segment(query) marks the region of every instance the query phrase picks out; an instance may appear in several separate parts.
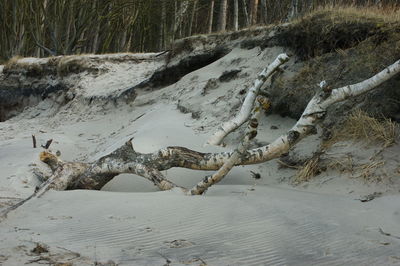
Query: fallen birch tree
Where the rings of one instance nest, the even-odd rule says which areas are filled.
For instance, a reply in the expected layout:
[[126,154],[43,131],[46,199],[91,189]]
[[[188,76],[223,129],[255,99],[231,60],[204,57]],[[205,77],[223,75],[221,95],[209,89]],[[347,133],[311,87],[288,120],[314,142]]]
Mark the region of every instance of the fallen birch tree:
[[[131,139],[116,150],[92,163],[70,162],[65,162],[52,153],[45,151],[40,154],[40,160],[47,164],[52,170],[52,176],[28,198],[39,197],[49,189],[62,190],[84,189],[99,190],[117,175],[125,173],[132,173],[143,177],[149,180],[161,190],[169,190],[176,187],[180,188],[188,194],[201,194],[212,185],[223,179],[233,166],[238,165],[258,164],[279,157],[289,151],[294,145],[307,136],[316,133],[316,126],[325,117],[328,107],[335,103],[366,93],[400,72],[400,59],[377,74],[370,78],[358,83],[331,90],[323,88],[311,99],[300,118],[296,123],[286,134],[282,135],[268,145],[254,149],[247,150],[247,143],[254,137],[256,125],[250,120],[249,127],[243,141],[235,151],[218,153],[202,153],[183,147],[167,147],[149,154],[145,154],[135,151]],[[211,177],[207,177],[196,186],[190,190],[182,188],[165,178],[160,171],[166,170],[174,167],[179,167],[197,170],[220,170]],[[14,209],[14,206],[2,212],[2,216],[6,215],[9,210]],[[19,206],[28,199],[16,205]]]

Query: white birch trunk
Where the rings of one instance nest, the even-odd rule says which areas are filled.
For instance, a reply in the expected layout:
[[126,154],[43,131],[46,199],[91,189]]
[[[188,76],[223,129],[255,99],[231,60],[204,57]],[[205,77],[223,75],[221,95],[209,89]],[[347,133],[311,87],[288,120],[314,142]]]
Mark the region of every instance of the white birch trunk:
[[337,102],[342,101],[350,97],[353,97],[364,93],[369,91],[373,89],[377,86],[391,78],[400,72],[400,59],[393,64],[389,66],[377,74],[370,78],[358,83],[346,86],[336,89],[332,90],[330,97],[327,98],[322,105],[322,108],[326,108],[330,105]]
[[268,11],[267,7],[266,0],[261,0],[261,6],[262,22],[265,24],[269,23],[268,22]]
[[[179,10],[176,11],[174,25],[173,34],[174,38],[172,39],[175,39],[176,34],[179,28],[180,33],[182,30],[182,24],[183,18],[188,8],[188,2],[187,0],[180,2],[180,6]],[[181,32],[179,35],[179,39],[181,36]],[[177,10],[177,5],[174,6]],[[175,3],[176,4],[176,1]]]
[[290,8],[288,16],[288,20],[290,21],[297,17],[298,15],[298,0],[292,0],[291,8]]
[[165,36],[166,18],[166,0],[161,0],[161,18],[159,36],[159,50],[162,51],[165,49]]
[[243,10],[245,18],[246,23],[246,27],[248,27],[250,25],[250,21],[248,12],[247,7],[246,0],[242,0]]
[[221,0],[219,16],[218,25],[218,31],[225,31],[226,29],[227,10],[227,0]]
[[279,66],[288,61],[289,59],[288,55],[284,54],[280,54],[273,62],[258,75],[258,78],[250,89],[243,103],[240,111],[236,117],[220,126],[220,128],[209,138],[207,143],[213,145],[217,145],[221,144],[222,140],[231,132],[235,130],[243,124],[249,117],[255,101],[260,89],[266,80],[277,70]]
[[234,19],[233,17],[234,23],[234,30],[237,31],[238,31],[239,28],[238,17],[239,10],[238,5],[238,0],[234,0]]
[[251,0],[250,13],[250,19],[251,25],[253,25],[257,24],[258,5],[258,0]]
[[196,13],[197,6],[198,0],[195,0],[193,3],[193,4],[190,20],[188,30],[188,36],[191,36],[192,34],[194,18]]
[[208,26],[208,33],[211,34],[212,32],[213,21],[214,7],[214,2],[215,4],[214,0],[211,0],[210,11],[209,21]]

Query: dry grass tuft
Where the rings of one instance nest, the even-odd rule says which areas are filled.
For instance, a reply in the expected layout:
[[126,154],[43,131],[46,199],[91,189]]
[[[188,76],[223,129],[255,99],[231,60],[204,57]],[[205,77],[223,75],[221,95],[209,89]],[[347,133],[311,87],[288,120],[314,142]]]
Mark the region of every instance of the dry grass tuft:
[[297,55],[303,59],[313,58],[328,53],[334,52],[339,49],[344,50],[356,46],[363,41],[372,37],[378,40],[383,40],[387,39],[390,33],[396,33],[400,25],[400,11],[391,9],[384,9],[345,7],[326,7],[315,10],[308,14],[298,19],[282,30],[278,37],[281,42],[295,51]]
[[342,140],[365,141],[369,144],[376,143],[381,143],[385,148],[394,144],[399,137],[399,125],[388,118],[384,118],[381,120],[371,117],[364,112],[358,109],[353,112],[348,118],[342,127],[338,130],[334,132],[332,139],[325,143],[325,147],[328,147],[337,142]]
[[309,181],[312,178],[321,172],[319,165],[320,160],[319,156],[315,156],[317,157],[312,158],[309,160],[298,170],[296,175],[292,183],[296,185]]
[[74,73],[76,74],[88,69],[89,68],[88,63],[88,59],[80,56],[65,56],[60,59],[58,63],[57,70],[57,74],[60,76],[65,76]]
[[346,158],[335,160],[330,160],[327,167],[328,169],[337,170],[341,172],[342,174],[345,173],[349,174],[349,177],[354,178],[360,178],[367,182],[381,182],[386,178],[390,176],[384,169],[385,161],[381,160],[377,161],[373,160],[367,163],[356,165],[351,156],[349,156]]
[[371,161],[371,162],[364,164],[361,165],[357,167],[360,173],[358,177],[360,177],[366,181],[371,182],[373,181],[378,182],[382,181],[385,174],[379,173],[378,174],[378,170],[383,168],[382,167],[385,165],[385,161]]
[[390,180],[391,177],[397,174],[394,168],[394,172],[389,168],[385,167],[387,161],[383,160],[377,160],[372,156],[367,163],[361,163],[357,164],[357,160],[354,160],[352,154],[348,154],[339,158],[324,158],[322,164],[326,164],[326,169],[334,170],[338,171],[342,174],[344,174],[350,178],[354,178],[361,179],[369,183],[374,182],[378,183],[386,180]]
[[354,172],[356,167],[352,156],[351,155],[347,155],[347,156],[340,158],[329,158],[329,160],[327,160],[327,169],[330,169],[339,171],[343,174],[344,173],[348,173],[352,176]]
[[13,73],[20,74],[21,72],[26,74],[27,76],[34,77],[43,75],[45,71],[44,66],[38,63],[26,62],[23,61],[23,57],[18,56],[14,56],[5,63],[3,71],[5,73]]
[[391,23],[398,23],[400,20],[400,5],[388,5],[383,7],[373,6],[366,6],[362,7],[358,6],[342,6],[334,5],[336,6],[329,5],[316,9],[316,10],[312,12],[320,12],[329,11],[338,14],[344,18],[347,18],[352,20],[355,19],[363,20],[364,19],[379,19],[384,22]]
[[15,56],[13,57],[7,61],[6,61],[4,65],[4,69],[10,69],[14,67],[18,64],[18,60],[22,58],[21,56]]

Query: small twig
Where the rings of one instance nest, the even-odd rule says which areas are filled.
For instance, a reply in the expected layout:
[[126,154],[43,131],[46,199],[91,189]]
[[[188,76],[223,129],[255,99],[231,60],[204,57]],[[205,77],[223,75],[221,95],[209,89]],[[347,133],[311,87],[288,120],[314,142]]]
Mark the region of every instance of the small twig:
[[13,210],[17,209],[18,207],[22,205],[27,201],[34,197],[36,194],[36,192],[34,193],[25,199],[22,200],[16,204],[11,206],[0,212],[0,219],[2,218],[6,218],[8,213]]
[[46,143],[45,145],[41,145],[42,148],[47,149],[49,148],[53,140],[54,139],[49,139]]
[[321,182],[320,185],[322,185],[326,183],[335,178],[335,176],[331,177]]
[[136,121],[145,115],[147,113],[144,113],[140,115],[131,121],[131,122],[135,122]]
[[81,254],[77,252],[75,252],[71,250],[61,247],[57,246],[57,248],[70,252],[70,254],[60,254],[63,255],[70,255],[74,256],[74,257],[66,259],[68,261],[70,261],[81,257]]
[[166,260],[166,264],[162,265],[165,266],[169,266],[172,261],[167,257],[159,252],[155,252],[162,257],[162,258]]
[[392,237],[398,239],[400,239],[400,237],[398,236],[393,235],[389,233],[384,232],[381,227],[380,229],[379,227],[379,232],[383,235]]
[[166,51],[161,52],[154,57],[158,57],[166,53],[170,52],[170,50],[166,50]]
[[0,212],[0,222],[2,218],[7,218],[8,213],[16,209],[22,205],[29,200],[35,197],[39,198],[40,197],[46,192],[50,189],[50,186],[57,177],[57,175],[53,175],[53,176],[38,186],[35,190],[30,196],[25,199],[22,200],[16,204],[11,206]]
[[278,163],[282,166],[289,168],[295,169],[297,170],[301,168],[302,167],[291,165],[290,165],[286,163],[281,160],[277,160]]
[[37,168],[34,168],[32,171],[32,173],[36,176],[39,181],[43,182],[51,177],[49,176],[47,176],[41,171]]
[[262,178],[261,177],[260,173],[255,173],[257,172],[250,171],[251,173],[251,177],[257,180],[258,179]]
[[36,138],[35,135],[32,135],[33,147],[34,148],[38,147],[37,146],[36,142]]
[[23,198],[11,197],[6,197],[0,196],[0,199],[12,199],[13,201],[13,199],[17,200],[21,200]]

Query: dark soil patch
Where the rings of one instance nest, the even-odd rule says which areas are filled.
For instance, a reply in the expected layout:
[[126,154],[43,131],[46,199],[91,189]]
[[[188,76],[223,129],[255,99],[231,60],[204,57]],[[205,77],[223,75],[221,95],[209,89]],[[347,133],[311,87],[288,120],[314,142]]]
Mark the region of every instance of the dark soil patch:
[[[318,84],[325,79],[328,85],[332,89],[360,82],[374,75],[400,58],[400,22],[384,22],[381,18],[359,14],[353,14],[329,11],[324,11],[312,14],[294,23],[284,26],[277,26],[275,36],[265,40],[265,45],[280,45],[288,47],[294,51],[298,59],[296,63],[285,67],[285,71],[272,76],[272,84],[267,92],[272,102],[272,112],[298,119],[309,101],[319,89]],[[400,75],[397,75],[374,90],[361,96],[336,104],[331,107],[325,120],[326,127],[341,122],[348,112],[356,108],[360,108],[372,116],[384,116],[396,119],[400,114]]]
[[4,121],[14,116],[23,111],[26,106],[32,106],[36,104],[40,101],[48,97],[49,94],[60,91],[66,91],[67,89],[64,85],[60,84],[52,85],[44,84],[34,87],[26,86],[8,86],[6,85],[0,86],[0,122]]
[[177,63],[172,65],[168,65],[154,72],[154,74],[147,80],[138,85],[137,88],[146,88],[150,87],[154,89],[170,85],[175,83],[181,79],[185,75],[208,65],[216,61],[226,55],[230,50],[224,47],[220,47],[212,50],[202,52],[201,54],[194,55],[190,55],[184,58]]

